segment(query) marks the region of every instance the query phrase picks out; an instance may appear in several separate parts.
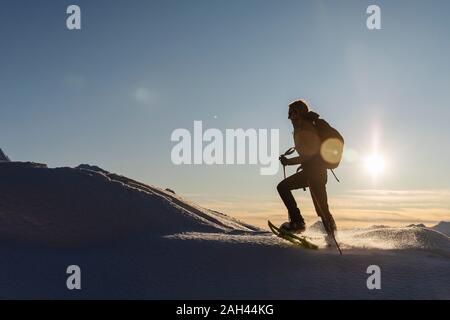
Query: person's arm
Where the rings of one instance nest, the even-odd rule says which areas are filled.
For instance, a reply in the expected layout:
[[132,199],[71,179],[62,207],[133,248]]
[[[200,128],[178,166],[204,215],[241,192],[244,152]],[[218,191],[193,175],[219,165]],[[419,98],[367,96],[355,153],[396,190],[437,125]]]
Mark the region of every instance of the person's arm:
[[285,158],[284,164],[283,161],[281,163],[286,166],[293,166],[297,165],[302,164],[309,160],[312,157],[301,155],[300,155],[297,157],[289,158],[291,159]]
[[299,156],[288,159],[287,160],[287,164],[288,166],[293,165],[300,165],[306,162],[306,161],[311,158],[309,156],[299,155]]
[[303,160],[301,156],[296,156],[298,157],[292,157],[294,158],[287,159],[287,165],[289,166],[294,165],[298,165],[302,163],[302,159]]
[[289,159],[284,156],[280,157],[281,162],[284,166],[299,165],[303,163],[308,159],[303,156],[299,156],[291,158],[289,158]]

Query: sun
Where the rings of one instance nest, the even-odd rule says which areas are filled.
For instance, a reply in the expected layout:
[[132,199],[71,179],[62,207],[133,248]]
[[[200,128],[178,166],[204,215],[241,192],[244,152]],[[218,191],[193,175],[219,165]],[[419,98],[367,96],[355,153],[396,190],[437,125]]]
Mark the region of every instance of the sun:
[[383,156],[379,154],[374,154],[367,156],[364,160],[364,164],[367,171],[373,176],[377,176],[383,173],[383,172],[385,168],[385,161]]

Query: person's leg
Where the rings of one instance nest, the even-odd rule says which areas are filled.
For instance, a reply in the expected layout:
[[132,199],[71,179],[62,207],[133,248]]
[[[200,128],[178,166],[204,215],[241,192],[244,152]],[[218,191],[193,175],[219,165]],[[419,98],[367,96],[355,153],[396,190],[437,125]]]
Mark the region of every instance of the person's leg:
[[304,188],[308,187],[308,179],[306,173],[303,171],[301,171],[285,179],[278,184],[277,189],[279,194],[285,205],[288,210],[290,221],[296,223],[300,223],[304,224],[304,222],[291,191],[297,189]]
[[336,225],[334,220],[329,209],[327,196],[326,185],[326,170],[311,175],[310,184],[309,186],[315,209],[319,217],[321,217],[324,226],[327,233],[330,234],[331,232],[333,235],[336,230]]

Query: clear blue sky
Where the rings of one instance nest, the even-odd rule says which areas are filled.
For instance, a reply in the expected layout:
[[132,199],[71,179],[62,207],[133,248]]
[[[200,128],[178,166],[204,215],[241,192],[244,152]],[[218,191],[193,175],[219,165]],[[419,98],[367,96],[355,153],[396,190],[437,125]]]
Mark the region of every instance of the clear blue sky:
[[[125,1],[41,1],[3,0],[0,13],[0,146],[13,159],[43,162],[53,166],[73,166],[87,162],[162,187],[169,187],[202,203],[214,201],[227,203],[232,213],[239,214],[239,208],[248,196],[261,205],[268,199],[276,201],[275,187],[282,174],[266,177],[259,176],[259,166],[176,167],[170,162],[171,134],[175,128],[192,128],[194,120],[203,120],[206,127],[225,128],[280,128],[282,150],[291,146],[291,126],[287,119],[287,103],[294,99],[304,98],[325,118],[342,131],[348,148],[363,156],[371,152],[373,140],[378,136],[380,153],[386,158],[386,171],[375,181],[354,162],[345,162],[337,172],[342,179],[341,185],[330,180],[330,195],[338,200],[356,190],[413,190],[426,193],[450,190],[449,149],[450,89],[450,1],[263,1],[259,0]],[[77,3],[82,9],[82,31],[68,31],[65,26],[66,6]],[[369,4],[378,4],[382,11],[382,30],[370,31],[366,28],[366,9]],[[450,211],[444,197],[432,205],[444,215]],[[228,200],[239,195],[241,200]]]

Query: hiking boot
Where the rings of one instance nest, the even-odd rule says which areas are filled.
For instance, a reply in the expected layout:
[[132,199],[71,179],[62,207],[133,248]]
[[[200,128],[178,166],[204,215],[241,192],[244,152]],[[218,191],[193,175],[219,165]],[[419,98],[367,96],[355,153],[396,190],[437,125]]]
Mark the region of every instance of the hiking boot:
[[290,233],[297,234],[304,232],[306,229],[305,223],[302,221],[300,222],[287,222],[283,223],[280,227],[280,230],[283,231]]

